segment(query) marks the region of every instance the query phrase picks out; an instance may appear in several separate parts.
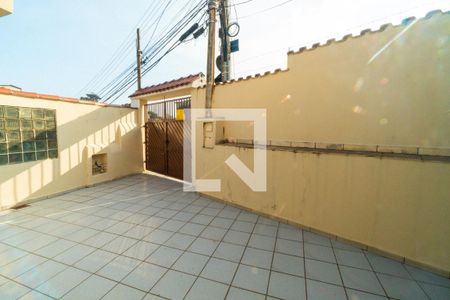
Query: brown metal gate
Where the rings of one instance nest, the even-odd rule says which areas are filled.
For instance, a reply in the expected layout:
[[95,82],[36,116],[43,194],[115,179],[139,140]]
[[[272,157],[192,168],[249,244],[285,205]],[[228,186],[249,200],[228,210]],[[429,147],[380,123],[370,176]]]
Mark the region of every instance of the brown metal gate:
[[190,108],[190,98],[183,98],[163,102],[148,104],[147,109],[149,120],[145,126],[146,137],[145,141],[146,149],[146,169],[155,172],[179,179],[190,179],[184,178],[184,169],[183,152],[185,139],[190,140],[190,135],[185,136],[184,127],[184,109]]

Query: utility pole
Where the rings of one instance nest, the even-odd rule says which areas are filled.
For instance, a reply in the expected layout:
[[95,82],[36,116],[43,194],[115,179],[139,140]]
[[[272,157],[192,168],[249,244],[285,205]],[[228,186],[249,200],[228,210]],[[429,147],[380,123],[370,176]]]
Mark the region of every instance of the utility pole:
[[208,42],[207,65],[206,73],[207,73],[205,108],[207,111],[207,116],[211,116],[212,101],[212,97],[214,85],[215,57],[215,45],[216,23],[217,0],[209,0],[208,11],[209,9],[209,23]]
[[228,34],[229,21],[230,11],[229,0],[221,0],[221,12],[220,16],[221,24],[221,51],[222,73],[222,82],[230,81],[231,76],[231,63],[230,65],[231,59],[231,55],[230,38]]
[[136,51],[137,59],[137,86],[138,90],[140,90],[142,86],[141,87],[142,71],[142,53],[140,45],[140,30],[141,29],[137,28],[137,34],[136,45],[137,53]]

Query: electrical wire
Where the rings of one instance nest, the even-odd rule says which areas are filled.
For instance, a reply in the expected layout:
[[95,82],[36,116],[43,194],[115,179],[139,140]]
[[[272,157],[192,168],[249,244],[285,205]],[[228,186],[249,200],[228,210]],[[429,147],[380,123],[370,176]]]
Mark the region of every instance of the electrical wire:
[[[110,74],[113,74],[123,63],[128,57],[127,53],[130,53],[134,46],[135,42],[135,33],[133,29],[130,40],[126,48],[122,52],[121,56],[115,61],[110,64],[110,68],[105,72],[103,77],[98,84],[91,89],[96,89],[102,86]],[[153,14],[148,16],[146,20],[142,25],[141,31],[142,33],[141,35],[143,39],[147,32],[147,28],[150,29],[156,22],[156,20],[149,25],[149,23],[156,14],[157,11],[161,8],[165,1],[162,1],[160,6],[157,8]],[[138,24],[135,26],[137,27],[140,25]]]
[[[169,32],[161,39],[157,42],[155,44],[152,48],[148,50],[143,53],[144,61],[144,66],[147,62],[155,57],[147,55],[152,51],[157,55],[162,49],[165,46],[170,42],[170,38],[174,38],[179,31],[183,29],[179,26],[180,22],[183,26],[183,20],[186,20],[186,16],[178,22],[177,25],[173,26]],[[114,84],[116,84],[105,93],[103,91],[101,94],[103,99],[108,100],[111,94],[114,94],[114,90],[119,86],[123,85],[125,83],[133,77],[133,69],[132,71],[120,80],[116,80],[110,83],[108,87]],[[133,68],[134,64],[132,64],[125,72]],[[198,8],[200,4],[203,4],[203,0],[195,7]],[[199,12],[194,11],[196,15]],[[187,14],[188,18],[191,14]],[[190,13],[192,13],[192,9]],[[187,20],[190,21],[191,19]]]
[[[113,54],[107,62],[93,78],[77,93],[82,95],[82,92],[87,91],[93,87],[103,76],[109,69],[117,59],[118,58],[125,53],[127,48],[128,48],[131,41],[130,40],[134,34],[134,30],[127,35],[127,36]],[[152,2],[145,11],[143,15],[140,19],[137,24],[138,24],[147,19],[147,15],[153,11],[154,11],[154,7],[156,8],[155,2]]]
[[235,7],[241,5],[249,3],[255,0],[247,0],[242,2],[232,4],[232,5],[227,6],[227,8],[233,6]]
[[288,0],[281,3],[267,8],[256,12],[248,15],[242,16],[241,15],[240,19],[243,19],[255,16],[266,12],[280,7],[285,5],[291,2],[296,1],[294,0]]
[[[190,10],[191,11],[180,19],[168,32],[146,51],[143,52],[144,61],[142,75],[143,76],[156,66],[163,58],[182,44],[178,39],[178,35],[199,15],[206,5],[206,0],[202,0]],[[108,89],[101,94],[102,96],[103,102],[107,102],[112,103],[125,93],[137,80],[133,65],[121,73],[122,76],[118,76],[117,80],[115,80],[108,85]],[[164,53],[163,50],[172,42],[172,44]],[[163,53],[162,55],[158,57],[159,53]]]

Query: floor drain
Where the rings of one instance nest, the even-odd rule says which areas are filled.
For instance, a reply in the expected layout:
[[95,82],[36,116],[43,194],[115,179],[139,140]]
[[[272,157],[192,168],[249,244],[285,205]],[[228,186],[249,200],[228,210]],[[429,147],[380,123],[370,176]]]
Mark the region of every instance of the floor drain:
[[11,209],[16,210],[22,209],[31,206],[28,204],[20,204],[22,205],[18,205],[11,208]]

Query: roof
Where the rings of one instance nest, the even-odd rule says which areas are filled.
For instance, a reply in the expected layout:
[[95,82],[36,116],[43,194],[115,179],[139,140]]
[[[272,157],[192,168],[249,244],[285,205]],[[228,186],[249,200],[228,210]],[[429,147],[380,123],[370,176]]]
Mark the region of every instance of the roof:
[[9,95],[13,96],[20,97],[35,99],[48,100],[65,102],[81,104],[101,106],[104,107],[122,107],[118,105],[109,105],[104,103],[92,101],[88,101],[82,100],[76,98],[64,97],[54,95],[42,94],[32,92],[28,92],[2,87],[0,87],[0,95]]
[[133,94],[129,97],[134,97],[146,95],[155,93],[180,87],[184,86],[189,85],[195,82],[195,81],[204,79],[204,74],[200,72],[200,73],[196,74],[192,74],[188,76],[179,78],[177,79],[154,85],[138,90]]

